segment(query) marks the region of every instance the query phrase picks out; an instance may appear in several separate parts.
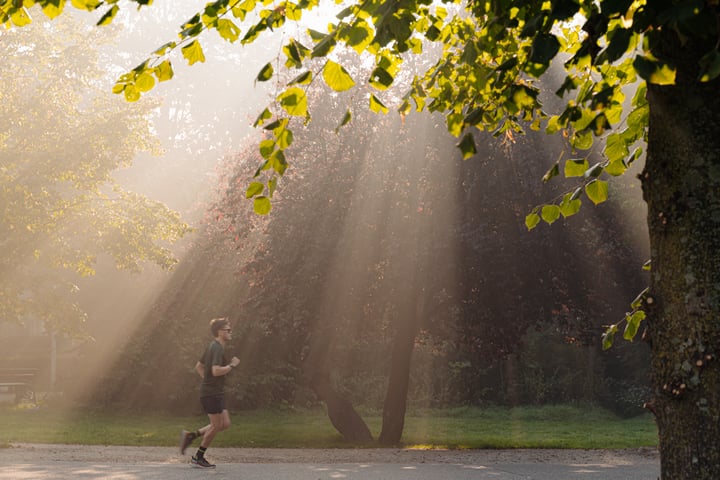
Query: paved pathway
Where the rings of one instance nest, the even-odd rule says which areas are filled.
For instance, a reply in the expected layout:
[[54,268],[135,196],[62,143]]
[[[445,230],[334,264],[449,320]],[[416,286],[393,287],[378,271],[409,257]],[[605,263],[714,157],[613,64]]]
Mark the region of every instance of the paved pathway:
[[219,463],[216,469],[208,470],[191,467],[174,449],[159,447],[117,447],[39,446],[28,445],[0,450],[0,480],[193,480],[197,479],[270,480],[656,480],[659,476],[659,458],[654,454],[626,454],[622,452],[580,451],[576,454],[565,451],[540,450],[512,451],[466,451],[454,454],[408,452],[403,450],[335,450],[323,451],[323,456],[317,458],[317,451],[289,450],[215,449],[213,458]]
[[533,464],[479,465],[426,464],[409,465],[387,464],[352,464],[330,465],[294,464],[223,464],[212,470],[201,470],[182,464],[161,464],[155,463],[133,464],[105,464],[78,462],[57,462],[50,464],[33,464],[3,465],[0,471],[0,480],[96,480],[162,480],[188,480],[206,477],[210,479],[277,480],[440,480],[444,479],[461,480],[621,480],[655,480],[659,475],[659,467],[646,465],[636,466]]

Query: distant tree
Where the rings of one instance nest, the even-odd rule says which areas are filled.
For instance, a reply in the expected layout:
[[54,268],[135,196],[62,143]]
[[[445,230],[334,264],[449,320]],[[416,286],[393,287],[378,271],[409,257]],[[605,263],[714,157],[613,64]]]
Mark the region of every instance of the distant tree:
[[137,152],[158,150],[151,132],[150,115],[155,102],[131,105],[108,97],[98,47],[109,41],[109,31],[89,30],[69,17],[57,22],[38,22],[24,29],[0,32],[0,55],[4,58],[0,108],[3,123],[0,127],[0,247],[3,253],[0,260],[0,319],[19,322],[34,317],[42,320],[53,329],[80,332],[85,315],[74,296],[78,276],[92,275],[100,255],[112,256],[118,268],[139,272],[145,260],[169,269],[176,261],[169,249],[169,245],[189,231],[176,213],[159,203],[122,188],[113,178],[113,172],[131,164]]
[[[633,339],[644,321],[645,335],[651,346],[654,399],[648,404],[658,421],[662,478],[720,478],[720,344],[720,287],[720,187],[720,98],[717,94],[720,71],[718,2],[689,1],[502,1],[432,4],[426,2],[369,0],[349,3],[328,32],[311,32],[311,45],[304,39],[291,38],[284,49],[287,66],[298,69],[298,76],[277,97],[277,105],[262,112],[257,124],[272,126],[273,140],[262,147],[267,189],[252,191],[258,212],[267,213],[277,179],[288,168],[284,152],[292,139],[290,121],[310,117],[303,85],[319,75],[335,90],[351,89],[355,80],[331,56],[336,45],[344,44],[368,55],[375,65],[369,80],[379,90],[369,98],[369,108],[380,112],[387,109],[379,96],[392,83],[405,53],[422,53],[424,41],[441,43],[444,51],[436,64],[418,77],[399,111],[425,108],[445,114],[449,130],[461,137],[460,150],[469,158],[476,149],[471,127],[506,137],[523,129],[525,123],[567,135],[574,149],[561,167],[565,176],[582,178],[581,182],[556,201],[539,206],[525,218],[528,228],[577,213],[583,193],[595,204],[607,199],[606,175],[621,175],[641,154],[634,144],[647,140],[647,156],[641,177],[648,213],[652,271],[648,290],[633,305],[633,312],[626,317],[624,336]],[[166,55],[177,47],[191,64],[205,59],[197,35],[212,28],[229,41],[253,42],[264,32],[277,29],[319,4],[315,1],[267,5],[250,0],[217,0],[182,26],[179,42],[171,42],[119,80],[115,90],[133,101],[159,81],[170,79],[172,70]],[[557,91],[567,99],[559,113],[548,117],[543,111],[536,81],[555,59],[566,71]],[[0,3],[3,21],[23,26],[29,18],[18,2],[7,0]],[[591,166],[585,153],[600,135],[606,135],[603,161]],[[110,5],[100,23],[110,22],[118,7],[116,2],[73,2],[89,10]],[[38,1],[51,16],[59,13],[58,1]],[[231,18],[255,20],[243,33]],[[261,80],[271,79],[274,69],[270,62],[257,77]],[[639,83],[628,107],[625,88]],[[559,163],[545,175],[549,179],[561,172]],[[618,326],[613,324],[605,336],[608,345]],[[572,27],[575,19],[582,18],[582,28]]]

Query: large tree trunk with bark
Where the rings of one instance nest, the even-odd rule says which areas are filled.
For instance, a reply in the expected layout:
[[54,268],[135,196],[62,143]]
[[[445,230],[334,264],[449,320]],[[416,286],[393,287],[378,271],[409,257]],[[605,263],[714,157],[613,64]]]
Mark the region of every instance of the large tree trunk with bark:
[[650,124],[646,167],[641,175],[644,195],[647,202],[652,266],[650,286],[645,302],[647,317],[646,339],[650,341],[652,350],[651,365],[655,397],[648,405],[657,418],[661,456],[661,479],[716,480],[720,478],[720,344],[720,82],[698,83],[697,60],[705,51],[697,45],[687,44],[682,46],[667,44],[664,51],[677,60],[679,66],[675,86],[649,85]]
[[311,380],[310,385],[320,400],[326,404],[328,416],[332,424],[347,441],[355,443],[369,443],[373,441],[372,434],[364,421],[354,408],[351,402],[337,393],[333,387],[328,375],[324,374],[320,374]]
[[407,406],[407,401],[410,377],[412,355],[418,327],[418,314],[422,314],[422,307],[418,306],[416,311],[414,299],[408,307],[404,309],[404,313],[399,320],[400,324],[394,338],[388,382],[383,410],[382,429],[379,438],[379,443],[383,445],[399,445],[404,428],[404,422]]

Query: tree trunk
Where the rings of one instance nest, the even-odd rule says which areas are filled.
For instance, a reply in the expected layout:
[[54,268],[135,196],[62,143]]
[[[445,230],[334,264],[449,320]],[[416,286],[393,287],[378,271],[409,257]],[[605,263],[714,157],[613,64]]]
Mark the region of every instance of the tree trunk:
[[325,402],[327,409],[329,418],[332,424],[343,436],[347,441],[355,443],[369,443],[373,441],[372,434],[364,421],[351,404],[351,402],[339,395],[333,388],[329,378],[325,375],[319,375],[312,379],[310,383],[311,387],[321,401]]
[[417,324],[414,309],[406,309],[407,314],[400,319],[401,324],[394,339],[386,397],[384,402],[382,428],[379,438],[379,443],[383,445],[399,445],[404,427],[404,420],[406,412],[412,354],[417,330]]
[[649,291],[645,303],[647,318],[646,338],[650,341],[652,352],[651,366],[655,397],[649,405],[657,420],[661,458],[661,479],[666,480],[688,479],[699,480],[717,480],[720,476],[720,326],[720,82],[697,83],[697,59],[705,52],[696,45],[676,45],[667,50],[679,64],[675,86],[649,85],[650,120],[647,161],[642,176],[644,197],[647,203],[652,266]]

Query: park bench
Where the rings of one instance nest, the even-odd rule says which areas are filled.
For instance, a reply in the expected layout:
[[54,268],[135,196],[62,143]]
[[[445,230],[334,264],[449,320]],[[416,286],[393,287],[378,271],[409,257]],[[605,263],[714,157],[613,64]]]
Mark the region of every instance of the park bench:
[[35,368],[0,368],[0,402],[5,401],[11,401],[18,404],[23,398],[34,400],[34,381],[39,369]]

